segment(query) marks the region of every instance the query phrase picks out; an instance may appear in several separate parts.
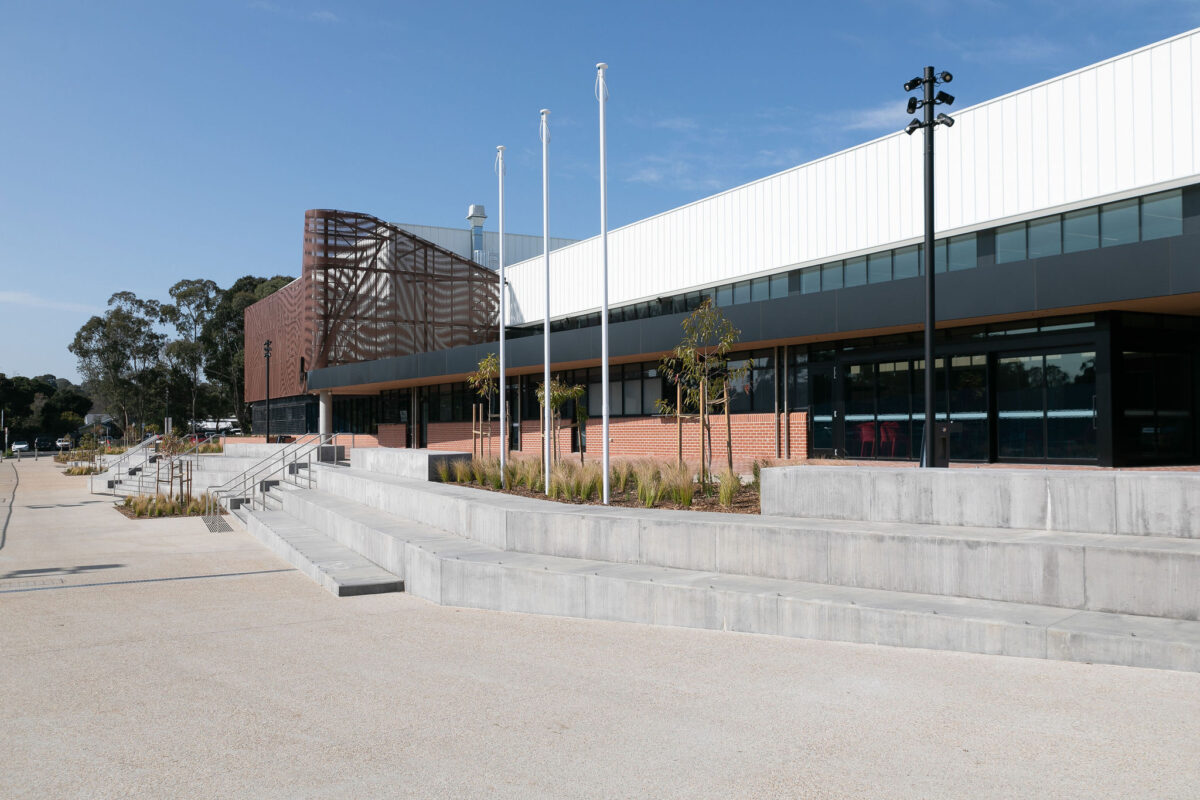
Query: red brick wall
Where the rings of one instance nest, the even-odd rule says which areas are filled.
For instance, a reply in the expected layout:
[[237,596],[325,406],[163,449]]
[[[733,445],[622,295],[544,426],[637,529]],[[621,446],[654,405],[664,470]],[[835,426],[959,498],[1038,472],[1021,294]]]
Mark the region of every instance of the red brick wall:
[[407,424],[379,424],[377,428],[377,438],[381,447],[400,448],[406,447],[407,437]]
[[[677,454],[677,433],[675,417],[651,417],[617,418],[610,420],[610,454],[615,457],[651,456],[670,459]],[[776,447],[776,417],[772,414],[735,414],[730,417],[730,429],[735,469],[745,468],[755,459],[775,459],[784,455],[784,419],[779,419],[778,457]],[[711,422],[712,463],[716,466],[727,460],[725,420],[724,415],[714,415]],[[682,431],[683,458],[694,463],[700,457],[699,420],[683,420]],[[793,412],[791,423],[792,459],[801,459],[807,456],[805,412]],[[602,447],[602,420],[594,418],[587,423],[589,457],[598,457]]]
[[[649,456],[672,460],[677,452],[675,419],[671,417],[614,417],[610,422],[611,456],[618,458]],[[735,414],[730,417],[735,469],[748,470],[752,460],[784,458],[786,454],[784,416],[779,417],[779,456],[776,455],[776,420],[773,414]],[[428,424],[428,441],[430,449],[472,452],[471,422],[448,422]],[[790,412],[791,460],[807,459],[807,412]],[[541,436],[539,422],[535,420],[521,421],[521,447],[516,452],[527,455],[541,455]],[[692,419],[683,422],[683,452],[685,460],[696,463],[699,459],[698,420]],[[724,415],[714,415],[712,422],[713,467],[724,463],[726,459]],[[587,422],[588,458],[599,458],[602,451],[602,421],[597,417]],[[379,425],[382,446],[404,447],[404,425]],[[570,456],[570,431],[564,427],[559,434],[560,456]],[[498,455],[499,441],[498,425],[493,423],[493,454]]]

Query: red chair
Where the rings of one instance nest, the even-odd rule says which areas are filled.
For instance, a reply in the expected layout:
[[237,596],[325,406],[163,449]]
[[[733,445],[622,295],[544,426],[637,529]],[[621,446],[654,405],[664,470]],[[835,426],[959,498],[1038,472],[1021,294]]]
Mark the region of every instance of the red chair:
[[861,422],[857,427],[860,440],[860,457],[865,457],[869,446],[871,458],[875,456],[875,422]]
[[880,451],[882,452],[885,446],[889,446],[889,457],[895,457],[896,448],[900,433],[900,426],[898,422],[894,421],[888,421],[880,423]]

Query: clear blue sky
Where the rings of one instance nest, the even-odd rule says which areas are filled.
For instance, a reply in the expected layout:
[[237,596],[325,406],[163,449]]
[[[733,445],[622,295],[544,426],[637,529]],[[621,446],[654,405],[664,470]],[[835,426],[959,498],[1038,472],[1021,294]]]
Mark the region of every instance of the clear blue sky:
[[0,373],[78,377],[68,346],[78,328],[119,289],[159,299],[180,278],[209,277],[225,287],[242,275],[299,274],[303,211],[318,207],[362,211],[393,221],[462,227],[468,203],[483,202],[496,223],[495,145],[508,146],[507,227],[510,232],[541,233],[539,108],[551,108],[551,234],[581,239],[598,233],[598,142],[594,63],[609,62],[609,225],[616,227],[899,129],[907,122],[901,84],[927,64],[952,71],[960,108],[1199,26],[1200,4],[1190,1],[1084,0],[1026,3],[967,0],[843,2],[334,2],[318,0],[214,0],[210,2],[44,2],[6,3],[0,35]]

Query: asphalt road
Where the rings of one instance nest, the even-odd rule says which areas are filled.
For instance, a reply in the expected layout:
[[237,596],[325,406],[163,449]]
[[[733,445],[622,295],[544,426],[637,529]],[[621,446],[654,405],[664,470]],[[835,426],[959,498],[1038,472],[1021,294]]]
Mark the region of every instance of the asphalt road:
[[129,521],[47,460],[0,463],[0,525],[11,511],[0,552],[0,798],[163,797],[198,798],[394,797],[922,797],[1198,797],[1200,789],[1200,674],[853,645],[443,608],[401,594],[337,600],[240,532],[213,535],[197,520]]

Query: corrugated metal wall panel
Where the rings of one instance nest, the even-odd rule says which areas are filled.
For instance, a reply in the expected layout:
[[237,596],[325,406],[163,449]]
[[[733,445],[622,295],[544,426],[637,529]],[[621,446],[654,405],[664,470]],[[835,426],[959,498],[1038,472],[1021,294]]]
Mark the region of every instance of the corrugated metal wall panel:
[[[994,222],[1031,217],[1062,206],[1085,204],[1195,177],[1200,146],[1200,60],[1194,57],[1200,30],[953,114],[958,124],[938,130],[936,226],[940,234],[982,227]],[[897,133],[610,232],[610,303],[615,305],[840,257],[847,253],[892,246],[921,236],[922,135]],[[599,266],[599,242],[590,240],[555,251],[551,258],[555,276],[552,315],[556,317],[596,310],[599,300]],[[526,320],[541,318],[541,259],[533,259],[511,267],[514,302]]]

